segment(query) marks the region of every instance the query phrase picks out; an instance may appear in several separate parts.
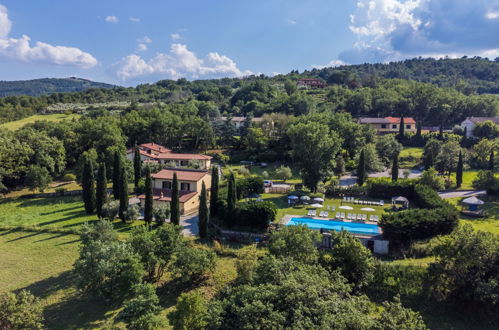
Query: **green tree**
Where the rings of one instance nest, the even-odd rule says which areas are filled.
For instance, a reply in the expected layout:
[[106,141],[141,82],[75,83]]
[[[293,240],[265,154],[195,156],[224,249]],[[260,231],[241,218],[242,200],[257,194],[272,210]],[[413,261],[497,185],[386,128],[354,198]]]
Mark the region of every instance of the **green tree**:
[[[147,283],[142,283],[137,285],[133,289],[133,295],[131,299],[125,302],[121,315],[127,324],[129,329],[135,329],[139,330],[157,329],[157,326],[160,322],[159,317],[157,315],[161,309],[155,287],[151,284]],[[144,324],[144,318],[151,318],[148,323]]]
[[391,175],[392,173],[392,181],[397,181],[399,176],[399,168],[398,159],[398,155],[395,155],[393,159],[392,166]]
[[127,222],[127,213],[129,204],[128,185],[128,179],[127,170],[124,168],[121,169],[120,181],[119,186],[120,186],[119,207],[119,216],[123,222]]
[[179,194],[179,185],[176,172],[175,171],[173,175],[172,188],[172,194],[170,206],[170,220],[172,224],[179,225],[180,221],[180,215]]
[[365,182],[367,177],[365,159],[365,152],[366,151],[362,150],[360,155],[357,167],[357,182],[359,186],[362,186]]
[[291,168],[287,166],[281,165],[280,167],[276,169],[275,173],[276,177],[280,179],[284,182],[287,180],[292,178],[292,172]]
[[117,217],[119,209],[119,201],[113,200],[111,201],[107,201],[102,207],[102,218],[112,221]]
[[207,320],[208,318],[208,308],[206,302],[200,294],[195,292],[188,292],[180,295],[177,302],[175,311],[169,315],[170,320],[175,330],[205,330],[208,324]]
[[162,225],[166,223],[166,222],[170,216],[170,205],[167,203],[158,203],[157,205],[153,206],[153,208],[152,213],[155,220],[158,225]]
[[297,84],[290,80],[286,80],[284,84],[284,88],[289,97],[297,91]]
[[144,267],[147,274],[147,281],[154,281],[156,278],[156,274],[157,266],[159,262],[159,258],[156,253],[158,242],[158,237],[155,231],[149,230],[149,226],[135,226],[132,230],[131,234],[127,240],[130,245],[134,251],[140,258],[141,263]]
[[311,230],[304,226],[287,226],[278,231],[274,231],[270,236],[268,247],[270,253],[276,257],[291,258],[299,262],[313,264],[318,260],[319,254],[315,244],[320,240],[320,234],[316,231]]
[[405,131],[404,116],[401,116],[399,126],[399,130],[398,137],[399,141],[403,141],[405,138]]
[[146,165],[145,176],[145,191],[144,212],[144,220],[149,226],[152,222],[153,214],[153,198],[152,181],[150,167]]
[[398,141],[394,134],[386,134],[388,135],[379,136],[376,140],[376,151],[380,159],[386,167],[390,166],[395,156],[395,155],[399,155],[402,149],[402,145]]
[[106,166],[105,162],[102,162],[99,167],[97,175],[96,190],[96,212],[99,218],[103,218],[103,206],[107,201],[107,183],[106,170]]
[[219,187],[219,173],[218,168],[217,166],[213,166],[211,176],[212,174],[211,181],[210,202],[210,213],[213,217],[217,215],[217,211]]
[[376,329],[383,330],[397,330],[401,329],[408,330],[426,330],[427,328],[420,314],[402,306],[399,296],[396,296],[393,302],[384,302],[383,305],[384,308],[377,325],[376,324]]
[[317,188],[318,182],[324,180],[331,175],[334,167],[333,160],[337,153],[341,144],[341,139],[335,131],[331,131],[327,125],[318,122],[310,121],[311,122],[293,124],[288,130],[288,135],[290,139],[291,143],[293,157],[299,167],[304,183],[311,191],[316,192]]
[[456,170],[456,183],[457,187],[461,187],[463,178],[463,160],[462,151],[460,151],[459,156],[458,162]]
[[213,271],[216,265],[216,255],[213,251],[189,247],[184,247],[177,252],[173,270],[180,280],[185,283],[197,283],[203,280],[207,275]]
[[461,150],[459,142],[452,140],[444,142],[441,146],[441,150],[437,156],[435,165],[437,170],[450,176],[451,172],[455,170],[456,165],[458,162],[459,154]]
[[94,169],[91,161],[87,159],[84,164],[83,169],[82,184],[83,196],[82,194],[85,210],[87,214],[91,214],[95,211],[96,197],[95,184],[94,173]]
[[423,184],[430,186],[433,190],[440,191],[444,189],[444,180],[433,167],[431,167],[421,173],[422,174],[419,181],[422,185]]
[[121,175],[123,166],[123,162],[122,157],[119,151],[114,152],[113,173],[113,191],[114,199],[118,200],[120,198],[121,192],[121,186],[120,188],[121,180]]
[[494,150],[491,150],[489,158],[489,162],[488,169],[489,170],[493,172],[494,172],[495,163],[494,160]]
[[141,178],[142,174],[141,172],[142,170],[142,164],[140,154],[140,150],[138,146],[136,146],[134,150],[133,166],[134,172],[134,181],[135,187],[137,187]]
[[43,307],[38,298],[34,297],[28,290],[22,290],[17,293],[6,293],[0,294],[0,329],[10,329],[14,330],[29,329],[44,329],[43,322],[44,321],[43,314]]
[[341,154],[337,154],[339,155],[336,157],[335,167],[334,171],[337,176],[340,177],[345,171],[345,162],[343,157]]
[[478,138],[482,138],[493,139],[499,136],[499,125],[495,124],[493,121],[487,120],[482,123],[478,124],[473,130],[473,135]]
[[229,214],[232,214],[236,207],[237,199],[237,190],[235,178],[233,173],[231,173],[229,177],[228,183],[227,198],[227,207]]
[[202,188],[200,197],[200,203],[198,220],[199,234],[200,238],[202,239],[206,238],[207,234],[207,230],[209,218],[209,210],[207,204],[207,196],[206,189],[204,181],[202,183]]
[[426,168],[434,167],[435,166],[437,157],[440,153],[442,145],[441,141],[434,138],[430,138],[427,142],[424,147],[423,158],[423,163]]
[[38,189],[42,192],[47,188],[52,179],[48,170],[44,167],[36,165],[30,165],[27,170],[25,179],[24,183],[29,189],[33,191],[36,189]]

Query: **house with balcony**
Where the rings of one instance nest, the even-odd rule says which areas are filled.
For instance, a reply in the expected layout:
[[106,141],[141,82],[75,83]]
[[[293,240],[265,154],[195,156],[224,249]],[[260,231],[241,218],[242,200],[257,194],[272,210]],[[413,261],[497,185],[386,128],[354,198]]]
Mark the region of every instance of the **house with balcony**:
[[[139,149],[141,161],[145,161],[156,162],[160,164],[168,165],[171,167],[185,167],[189,165],[189,161],[195,161],[199,163],[199,168],[205,170],[210,169],[212,156],[210,156],[199,154],[173,153],[171,149],[162,146],[154,143],[139,144]],[[133,161],[135,152],[135,148],[127,149],[127,159]]]
[[[174,173],[176,173],[178,182],[180,210],[181,214],[190,214],[198,211],[200,202],[199,199],[202,187],[202,183],[204,182],[208,193],[211,189],[211,176],[208,170],[177,169],[169,168],[160,171],[151,175],[153,183],[153,204],[164,203],[171,203],[173,178]],[[145,194],[143,194],[138,196],[142,207],[144,207],[145,198]]]
[[[381,135],[383,134],[398,133],[400,128],[401,117],[386,117],[382,118],[368,117],[360,117],[357,122],[362,125],[368,125],[374,129],[377,133]],[[416,121],[411,117],[404,117],[405,132],[411,132],[415,133],[417,129],[416,125]]]

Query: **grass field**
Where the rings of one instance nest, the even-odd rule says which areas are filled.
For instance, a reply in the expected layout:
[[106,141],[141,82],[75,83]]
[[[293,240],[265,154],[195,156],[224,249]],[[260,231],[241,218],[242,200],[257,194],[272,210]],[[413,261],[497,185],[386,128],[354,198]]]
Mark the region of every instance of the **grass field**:
[[422,159],[423,153],[423,148],[409,147],[407,148],[403,148],[400,153],[399,158],[399,167],[402,168],[411,168],[420,164]]
[[[494,233],[499,235],[499,197],[495,196],[479,196],[477,197],[485,202],[482,208],[485,210],[486,218],[473,218],[460,214],[460,222],[463,224],[470,224],[477,230],[485,231]],[[452,198],[450,199],[445,199],[457,206],[460,211],[463,206],[460,202],[463,198]]]
[[11,130],[16,130],[22,127],[27,124],[32,123],[36,121],[40,121],[44,120],[49,121],[56,121],[54,122],[61,121],[67,119],[76,119],[81,116],[77,114],[69,114],[56,113],[58,114],[35,115],[28,117],[15,121],[5,123],[0,125],[2,127]]

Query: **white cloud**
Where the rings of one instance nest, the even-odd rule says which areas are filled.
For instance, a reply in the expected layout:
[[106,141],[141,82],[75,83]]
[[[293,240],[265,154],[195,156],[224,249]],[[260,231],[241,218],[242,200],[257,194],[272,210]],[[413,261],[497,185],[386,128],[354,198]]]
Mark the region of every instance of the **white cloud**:
[[148,49],[147,45],[143,43],[139,43],[137,46],[137,51],[142,52],[142,51],[146,51]]
[[488,12],[487,12],[485,16],[486,18],[491,20],[499,18],[499,11],[490,11]]
[[105,19],[106,22],[111,23],[118,23],[119,21],[118,17],[116,16],[107,16]]
[[178,33],[173,33],[169,36],[173,39],[171,40],[178,40],[182,38],[180,34]]
[[8,12],[6,7],[2,5],[0,5],[0,38],[6,38],[8,35],[11,29],[11,22],[8,16]]
[[287,24],[292,25],[296,25],[297,23],[295,20],[291,19],[287,19]]
[[55,46],[42,42],[36,42],[34,46],[30,46],[30,38],[25,35],[18,39],[8,37],[11,27],[11,23],[8,17],[8,12],[6,7],[0,5],[0,58],[3,58],[17,61],[28,62],[36,62],[49,63],[59,65],[66,65],[84,68],[89,68],[96,65],[97,61],[92,55],[77,48],[64,46]]
[[153,41],[147,36],[143,36],[145,37],[139,38],[138,37],[137,42],[140,43],[150,43]]
[[137,23],[141,21],[140,18],[134,17],[129,17],[129,21]]
[[207,54],[204,59],[198,58],[195,53],[189,50],[186,45],[176,43],[171,45],[169,53],[159,53],[154,57],[146,61],[136,54],[132,54],[122,58],[119,62],[114,64],[116,76],[123,81],[143,76],[152,75],[162,76],[163,78],[176,79],[183,77],[189,78],[210,77],[228,77],[250,75],[252,71],[241,71],[233,60],[226,56],[213,52]]
[[345,65],[347,65],[347,63],[341,60],[335,59],[337,60],[332,60],[326,64],[324,65],[312,65],[312,68],[320,69],[330,67],[335,67]]

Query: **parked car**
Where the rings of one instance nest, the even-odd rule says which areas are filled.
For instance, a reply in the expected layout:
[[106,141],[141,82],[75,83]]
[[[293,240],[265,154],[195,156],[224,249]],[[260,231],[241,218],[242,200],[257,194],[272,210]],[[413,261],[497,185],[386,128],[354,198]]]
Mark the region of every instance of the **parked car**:
[[272,187],[273,183],[271,180],[264,180],[264,187]]

